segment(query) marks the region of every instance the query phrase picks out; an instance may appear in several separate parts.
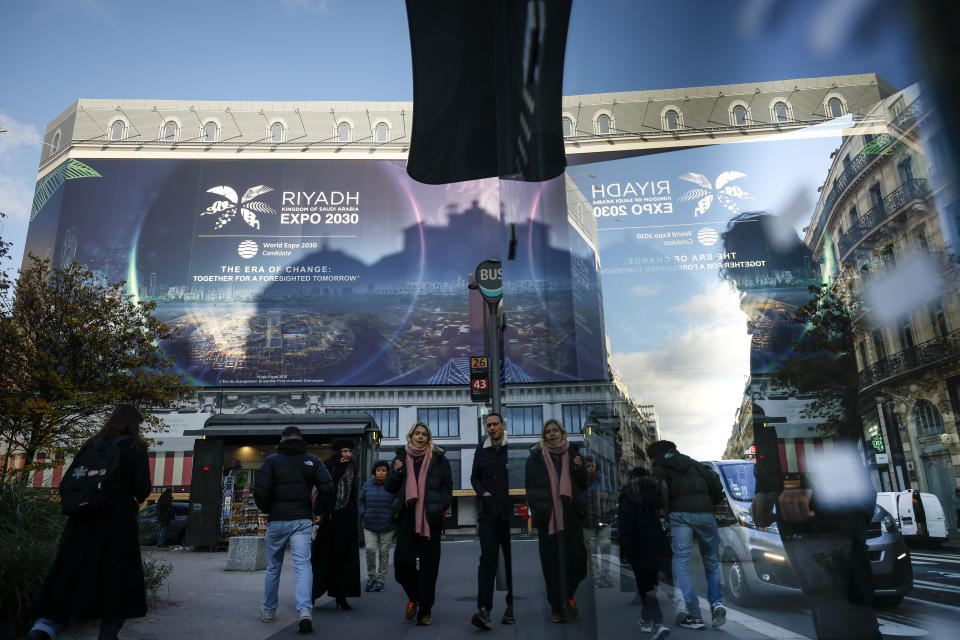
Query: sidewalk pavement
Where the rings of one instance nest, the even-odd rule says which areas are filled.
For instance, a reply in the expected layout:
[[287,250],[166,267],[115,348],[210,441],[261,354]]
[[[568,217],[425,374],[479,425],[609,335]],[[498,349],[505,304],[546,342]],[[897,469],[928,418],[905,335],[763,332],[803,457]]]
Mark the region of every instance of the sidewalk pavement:
[[[513,541],[516,625],[500,625],[505,593],[495,592],[493,617],[494,631],[480,632],[469,623],[476,606],[476,571],[479,549],[476,539],[456,539],[443,543],[437,598],[431,627],[419,627],[401,617],[407,599],[389,571],[385,593],[365,593],[362,597],[349,600],[354,610],[346,612],[337,611],[331,598],[325,596],[317,601],[313,616],[315,635],[296,634],[297,615],[293,605],[294,572],[289,552],[286,556],[280,582],[280,604],[274,624],[261,622],[258,609],[263,595],[264,572],[225,571],[226,554],[144,549],[145,553],[171,563],[175,568],[145,618],[129,620],[119,635],[122,639],[157,640],[171,639],[234,640],[256,640],[321,637],[378,639],[403,637],[452,639],[485,637],[530,640],[534,638],[574,640],[646,637],[639,630],[639,607],[629,605],[635,594],[614,589],[594,589],[588,576],[576,595],[581,609],[580,619],[561,625],[550,623],[536,541]],[[713,640],[787,638],[801,640],[806,637],[731,610],[726,626],[711,631]],[[674,609],[667,595],[671,590],[661,584],[660,598],[672,639],[703,638],[702,631],[683,630],[672,624]],[[71,640],[96,639],[98,622],[89,622],[69,628],[60,638]],[[361,568],[365,567],[361,549]]]

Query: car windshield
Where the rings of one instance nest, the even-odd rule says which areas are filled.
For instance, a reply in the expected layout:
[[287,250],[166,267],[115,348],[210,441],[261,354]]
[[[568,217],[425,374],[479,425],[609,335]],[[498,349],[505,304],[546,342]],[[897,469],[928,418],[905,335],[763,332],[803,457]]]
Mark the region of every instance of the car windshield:
[[732,498],[738,501],[752,501],[755,490],[754,463],[739,463],[737,464],[724,464],[719,466],[721,470],[725,483]]

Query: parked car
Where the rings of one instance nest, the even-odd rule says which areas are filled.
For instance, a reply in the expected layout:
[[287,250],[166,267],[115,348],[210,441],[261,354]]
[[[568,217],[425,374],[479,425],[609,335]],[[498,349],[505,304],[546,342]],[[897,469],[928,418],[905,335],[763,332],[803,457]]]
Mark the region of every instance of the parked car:
[[938,498],[933,494],[910,489],[902,492],[881,492],[877,494],[877,502],[887,510],[897,522],[900,532],[908,542],[917,541],[931,544],[937,548],[948,539],[948,528],[943,508]]
[[[799,586],[782,544],[776,524],[764,529],[754,525],[750,511],[755,487],[754,462],[745,460],[705,462],[720,474],[727,502],[718,508],[717,516],[720,523],[720,557],[726,596],[739,605],[751,605],[753,594],[785,589],[798,590]],[[896,607],[913,588],[912,566],[909,551],[893,517],[884,507],[878,504],[867,530],[867,547],[872,569],[875,604]]]
[[611,535],[611,542],[615,544],[618,543],[618,509],[616,507],[605,510],[600,518],[600,527],[609,527]]
[[[185,502],[172,502],[174,519],[169,523],[163,545],[180,545],[184,543],[188,519],[189,503]],[[156,517],[156,505],[152,504],[141,509],[138,514],[138,537],[141,545],[157,545],[158,523]]]

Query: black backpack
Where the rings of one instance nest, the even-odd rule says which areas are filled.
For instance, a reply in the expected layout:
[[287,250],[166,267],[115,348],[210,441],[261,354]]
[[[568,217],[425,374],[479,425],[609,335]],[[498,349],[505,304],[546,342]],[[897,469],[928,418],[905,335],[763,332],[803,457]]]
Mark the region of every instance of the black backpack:
[[107,441],[98,437],[89,445],[80,450],[60,482],[61,507],[62,513],[69,516],[95,515],[105,512],[117,504],[122,494],[123,485],[121,475],[120,453],[118,443],[131,436],[119,436]]

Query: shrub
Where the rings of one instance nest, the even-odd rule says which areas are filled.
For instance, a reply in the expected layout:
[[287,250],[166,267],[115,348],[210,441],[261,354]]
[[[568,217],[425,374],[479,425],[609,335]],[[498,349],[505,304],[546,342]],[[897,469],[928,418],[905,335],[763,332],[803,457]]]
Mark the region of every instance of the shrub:
[[142,560],[146,592],[148,603],[156,600],[159,594],[159,591],[163,584],[173,571],[173,565],[162,561],[152,556],[144,554]]
[[65,519],[60,512],[60,505],[52,499],[49,490],[38,490],[0,481],[0,620],[8,621],[16,630],[23,622],[23,612],[39,591],[54,559]]

